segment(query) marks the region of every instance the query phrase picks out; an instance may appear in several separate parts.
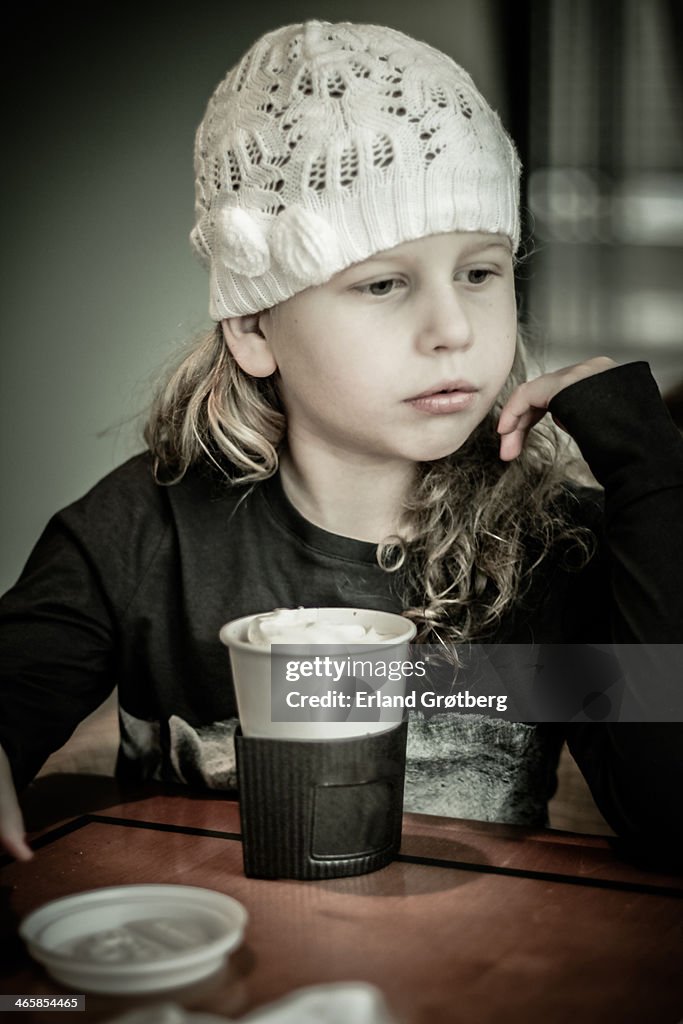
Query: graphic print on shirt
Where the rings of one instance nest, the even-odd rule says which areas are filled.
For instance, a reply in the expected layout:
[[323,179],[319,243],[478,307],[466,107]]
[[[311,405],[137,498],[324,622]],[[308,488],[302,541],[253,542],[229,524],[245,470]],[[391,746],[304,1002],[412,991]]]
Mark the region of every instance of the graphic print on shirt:
[[[177,782],[219,790],[233,790],[237,788],[237,779],[234,746],[234,734],[239,723],[235,718],[216,722],[195,728],[179,716],[171,716],[168,721],[170,749],[167,759],[163,753],[161,743],[162,728],[160,722],[149,722],[137,718],[120,708],[122,756],[142,766],[145,778]],[[168,764],[172,768],[173,778],[168,780]]]

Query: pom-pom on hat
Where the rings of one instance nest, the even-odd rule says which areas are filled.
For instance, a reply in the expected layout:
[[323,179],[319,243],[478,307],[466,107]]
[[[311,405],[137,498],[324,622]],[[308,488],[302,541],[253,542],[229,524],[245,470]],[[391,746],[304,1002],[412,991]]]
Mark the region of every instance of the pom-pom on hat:
[[311,22],[279,28],[258,40],[215,90],[195,139],[196,224],[191,234],[192,247],[210,271],[210,316],[215,319],[262,311],[376,253],[425,235],[454,231],[477,231],[507,235],[515,252],[519,242],[519,163],[515,148],[497,116],[461,67],[437,49],[381,26]]

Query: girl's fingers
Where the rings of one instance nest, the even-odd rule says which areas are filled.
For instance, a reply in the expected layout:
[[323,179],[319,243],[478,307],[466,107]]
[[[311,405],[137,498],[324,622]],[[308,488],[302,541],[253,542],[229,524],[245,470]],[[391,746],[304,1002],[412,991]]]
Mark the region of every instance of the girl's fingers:
[[13,784],[10,767],[3,749],[0,746],[0,846],[18,860],[25,861],[33,858],[33,853],[26,841],[23,819]]
[[23,834],[17,833],[15,834],[10,834],[0,837],[0,843],[8,853],[18,861],[27,861],[33,858],[34,854],[26,842]]
[[545,409],[538,409],[528,406],[522,411],[518,412],[511,411],[507,405],[501,414],[497,430],[499,434],[508,434],[518,430],[528,431],[534,424],[540,420],[545,413]]
[[520,455],[526,438],[526,433],[519,431],[509,433],[501,436],[499,456],[502,461],[512,461]]
[[500,445],[500,457],[502,461],[511,461],[519,456],[523,448],[530,430],[545,414],[546,410],[527,407],[522,411],[515,412],[507,404],[501,415],[497,430],[501,436]]
[[500,444],[500,458],[504,461],[511,461],[521,453],[531,428],[542,418],[544,412],[534,411],[518,419],[517,426],[501,435]]
[[497,431],[501,435],[500,459],[509,462],[520,455],[530,429],[545,416],[550,402],[563,389],[585,378],[612,368],[617,365],[608,357],[597,357],[588,361],[542,375],[517,387],[512,393],[501,411]]
[[563,388],[558,374],[551,373],[527,382],[519,386],[513,391],[501,412],[498,428],[499,433],[506,433],[521,426],[526,428],[541,419],[546,412],[551,399]]

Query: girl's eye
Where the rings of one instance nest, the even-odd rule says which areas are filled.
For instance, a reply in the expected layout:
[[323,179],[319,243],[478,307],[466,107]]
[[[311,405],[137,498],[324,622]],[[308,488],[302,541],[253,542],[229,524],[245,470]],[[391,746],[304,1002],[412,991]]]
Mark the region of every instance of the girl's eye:
[[391,294],[395,290],[395,286],[401,286],[401,280],[393,278],[391,279],[385,279],[358,286],[356,290],[363,294],[368,294],[377,297],[384,297]]
[[474,285],[481,285],[487,282],[493,273],[491,270],[483,268],[474,268],[467,271],[466,274],[467,283]]

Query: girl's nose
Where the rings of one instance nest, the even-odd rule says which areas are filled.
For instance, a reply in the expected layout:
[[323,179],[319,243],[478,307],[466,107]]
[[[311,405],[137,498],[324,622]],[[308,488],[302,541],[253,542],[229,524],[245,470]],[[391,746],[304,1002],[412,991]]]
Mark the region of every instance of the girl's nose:
[[442,350],[445,351],[469,347],[472,341],[472,328],[469,316],[461,297],[457,294],[455,286],[451,283],[445,287],[431,290],[424,297],[420,314],[420,324],[417,337],[417,343],[421,352],[428,353]]

